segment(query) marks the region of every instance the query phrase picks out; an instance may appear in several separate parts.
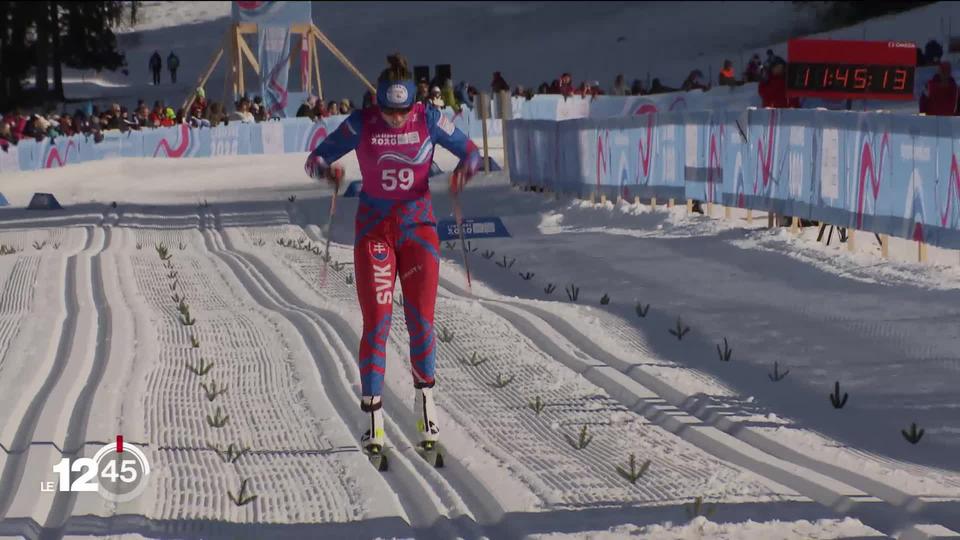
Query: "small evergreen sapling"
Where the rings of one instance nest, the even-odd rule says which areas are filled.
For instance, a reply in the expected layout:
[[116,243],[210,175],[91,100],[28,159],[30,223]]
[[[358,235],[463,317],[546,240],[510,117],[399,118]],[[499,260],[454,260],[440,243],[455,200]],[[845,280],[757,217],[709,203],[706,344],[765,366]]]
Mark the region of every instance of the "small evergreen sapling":
[[638,479],[644,475],[651,465],[651,460],[647,460],[642,464],[638,468],[635,454],[630,453],[628,464],[629,469],[617,465],[616,469],[619,474],[633,484],[635,484]]
[[567,434],[563,434],[571,446],[578,450],[585,449],[593,439],[593,435],[589,435],[587,426],[583,425],[580,431],[577,440]]
[[243,506],[257,499],[257,495],[250,495],[246,493],[249,479],[243,479],[241,485],[238,496],[234,496],[232,492],[228,491],[228,495],[231,500],[237,506]]
[[676,324],[676,329],[669,329],[669,333],[677,337],[678,341],[683,339],[684,336],[689,332],[690,328],[682,324],[682,319],[678,317]]
[[201,387],[204,389],[206,397],[211,402],[219,396],[227,392],[227,387],[228,386],[224,385],[218,388],[217,384],[214,380],[208,387],[205,383],[201,383]]
[[528,407],[530,408],[539,416],[541,412],[545,409],[545,404],[542,400],[540,396],[536,396],[534,400],[533,400],[528,403]]
[[767,375],[772,382],[778,382],[784,378],[788,375],[790,371],[789,369],[781,373],[779,370],[778,362],[775,362],[774,369],[773,373]]
[[835,381],[835,387],[834,392],[830,394],[830,400],[832,404],[835,409],[840,409],[844,407],[849,397],[847,393],[844,393],[842,399],[840,396],[840,386],[839,381]]
[[722,351],[721,351],[719,343],[717,346],[717,350],[720,360],[725,362],[729,362],[732,354],[732,349],[728,345],[727,339],[728,338],[724,337],[723,342],[724,347]]
[[912,444],[916,444],[920,441],[924,434],[924,429],[920,428],[918,431],[917,424],[913,422],[909,431],[905,429],[901,430],[902,434],[906,440]]
[[504,388],[508,385],[514,380],[515,376],[513,374],[508,378],[504,378],[503,373],[499,373],[498,372],[496,382],[492,385],[497,388]]
[[215,428],[220,428],[224,427],[227,423],[229,419],[229,415],[224,415],[220,407],[217,407],[214,416],[207,415],[206,418],[208,425]]
[[213,366],[213,362],[207,362],[201,357],[197,365],[192,364],[188,361],[186,364],[187,369],[196,375],[203,376],[207,374]]
[[440,331],[437,337],[442,343],[446,343],[448,344],[452,342],[455,336],[453,331],[449,331],[446,327],[441,327]]

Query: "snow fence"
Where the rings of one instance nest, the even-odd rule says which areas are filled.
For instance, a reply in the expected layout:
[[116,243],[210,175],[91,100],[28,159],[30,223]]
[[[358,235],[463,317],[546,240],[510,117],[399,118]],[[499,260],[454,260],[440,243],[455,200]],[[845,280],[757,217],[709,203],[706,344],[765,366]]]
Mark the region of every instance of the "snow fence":
[[[0,173],[15,171],[30,171],[90,161],[123,157],[158,157],[171,158],[303,152],[309,151],[328,133],[334,131],[346,116],[341,115],[323,119],[316,123],[304,118],[291,118],[255,124],[234,123],[214,128],[190,128],[186,125],[121,133],[117,131],[105,132],[99,143],[90,136],[59,137],[54,140],[24,140],[0,153]],[[677,92],[647,96],[601,96],[584,98],[577,96],[538,95],[529,100],[521,97],[511,98],[511,118],[554,121],[587,118],[598,119],[633,116],[652,112],[741,111],[760,104],[755,83],[737,87],[719,87],[706,91]],[[443,113],[454,121],[455,125],[475,140],[483,136],[483,123],[475,109],[463,107],[459,113],[445,107]],[[492,118],[487,120],[487,136],[495,139],[503,136],[500,109],[491,99]]]
[[750,109],[743,111],[647,113],[628,118],[578,119],[565,121],[515,120],[507,121],[508,164],[512,182],[583,196],[592,194],[626,198],[691,199],[809,219],[860,230],[917,240],[949,249],[960,249],[960,169],[956,158],[960,148],[960,118],[790,109]]
[[[62,167],[83,162],[122,158],[179,158],[261,154],[277,154],[310,151],[342,122],[347,116],[341,115],[314,122],[306,118],[295,118],[248,124],[237,122],[213,128],[192,128],[185,124],[172,127],[122,132],[107,130],[99,141],[89,135],[78,135],[67,137],[45,138],[39,142],[33,139],[25,139],[0,151],[0,174],[16,171],[31,171]],[[477,117],[469,112],[454,116],[452,109],[446,109],[444,113],[453,118],[456,125],[475,138],[482,137],[482,125]],[[488,137],[501,137],[502,124],[501,120],[488,120]]]

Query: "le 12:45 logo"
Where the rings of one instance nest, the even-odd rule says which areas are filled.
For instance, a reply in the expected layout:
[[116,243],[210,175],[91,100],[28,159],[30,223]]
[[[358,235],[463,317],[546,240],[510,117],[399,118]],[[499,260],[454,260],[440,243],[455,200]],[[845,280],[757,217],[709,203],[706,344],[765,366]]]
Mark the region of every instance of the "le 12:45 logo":
[[[100,448],[92,458],[80,458],[73,460],[65,457],[52,467],[52,471],[59,479],[55,482],[46,482],[41,484],[41,491],[80,492],[98,492],[104,499],[115,502],[126,502],[140,495],[146,488],[150,474],[150,466],[146,456],[141,449],[132,444],[124,443],[122,436],[117,436],[116,442],[107,444]],[[71,472],[80,474],[71,480]]]

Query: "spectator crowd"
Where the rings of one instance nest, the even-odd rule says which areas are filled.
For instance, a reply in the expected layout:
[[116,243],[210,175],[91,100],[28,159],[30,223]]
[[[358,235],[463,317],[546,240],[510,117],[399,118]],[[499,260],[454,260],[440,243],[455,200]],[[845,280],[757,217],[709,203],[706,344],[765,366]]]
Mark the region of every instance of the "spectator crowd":
[[40,141],[48,137],[52,139],[80,134],[93,137],[96,142],[102,140],[103,132],[114,130],[121,132],[172,126],[187,123],[193,127],[212,127],[233,122],[250,123],[268,120],[267,111],[260,97],[242,97],[235,105],[233,112],[227,112],[222,103],[208,101],[202,88],[196,91],[188,111],[181,108],[176,110],[159,99],[150,106],[141,99],[132,110],[115,102],[103,110],[90,103],[70,114],[65,110],[61,112],[51,109],[44,114],[37,113],[26,114],[19,108],[0,117],[0,148],[5,149],[10,145],[28,138]]
[[[194,127],[213,127],[234,122],[247,123],[262,122],[271,119],[261,97],[244,96],[234,103],[232,113],[222,103],[208,101],[203,88],[198,88],[188,103],[188,110],[181,108],[175,109],[161,100],[155,101],[151,106],[141,99],[132,109],[114,102],[105,110],[90,103],[71,114],[64,108],[60,113],[54,108],[47,109],[44,113],[36,112],[27,114],[20,107],[0,115],[0,149],[4,150],[24,139],[33,139],[37,141],[81,134],[93,138],[98,142],[102,140],[104,132],[114,130],[121,132],[172,126],[186,123]],[[301,108],[302,116],[317,118],[350,113],[355,107],[351,100],[332,101],[326,104],[314,97],[308,100]],[[154,51],[148,61],[154,85],[160,85],[163,62],[159,51]],[[176,83],[179,58],[172,50],[165,61],[172,83]]]
[[[186,123],[194,127],[212,127],[237,122],[245,123],[262,122],[270,119],[261,97],[243,97],[233,104],[234,111],[228,112],[223,103],[207,101],[203,88],[198,88],[190,103],[189,110],[176,110],[159,99],[149,106],[141,99],[132,110],[115,103],[103,110],[90,104],[70,114],[52,109],[43,114],[25,114],[20,108],[0,116],[0,148],[4,149],[26,138],[38,140],[81,134],[101,140],[103,132],[111,130],[125,131],[166,127]],[[518,85],[512,89],[500,71],[493,73],[490,89],[494,94],[503,91],[530,99],[537,94],[591,97],[602,95],[627,96],[652,95],[676,91],[709,90],[714,84],[698,69],[693,69],[678,88],[667,87],[657,77],[648,82],[636,78],[628,85],[622,74],[616,76],[607,93],[596,80],[582,81],[576,86],[571,73],[564,73],[550,82],[543,81],[535,90]],[[717,75],[716,86],[736,87],[748,83],[756,83],[763,107],[785,108],[800,107],[799,99],[786,97],[786,61],[768,49],[764,59],[754,53],[738,78],[732,60],[725,60]],[[917,66],[939,66],[939,70],[924,87],[919,104],[920,112],[929,115],[960,115],[960,91],[951,73],[951,63],[942,60],[943,48],[932,39],[923,49],[917,49]],[[451,79],[437,77],[430,81],[423,79],[418,82],[416,100],[437,108],[450,107],[456,112],[473,108],[478,89],[464,81],[454,85]],[[350,99],[325,102],[316,96],[310,96],[299,107],[296,116],[316,120],[352,112],[356,107]],[[148,60],[154,84],[159,84],[162,61],[158,50]],[[179,58],[171,51],[165,63],[175,84]],[[363,98],[363,108],[373,103],[373,96],[368,91]]]

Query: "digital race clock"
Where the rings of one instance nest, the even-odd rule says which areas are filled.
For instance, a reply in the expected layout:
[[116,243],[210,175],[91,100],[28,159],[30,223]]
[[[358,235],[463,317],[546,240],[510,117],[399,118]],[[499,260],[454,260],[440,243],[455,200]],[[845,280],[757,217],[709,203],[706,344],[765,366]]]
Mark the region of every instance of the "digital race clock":
[[895,42],[820,40],[793,40],[788,43],[787,92],[790,97],[800,96],[835,99],[913,100],[914,96],[914,82],[916,59],[916,46],[912,43]]

